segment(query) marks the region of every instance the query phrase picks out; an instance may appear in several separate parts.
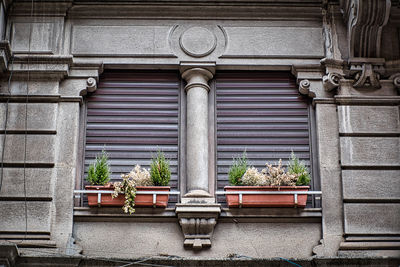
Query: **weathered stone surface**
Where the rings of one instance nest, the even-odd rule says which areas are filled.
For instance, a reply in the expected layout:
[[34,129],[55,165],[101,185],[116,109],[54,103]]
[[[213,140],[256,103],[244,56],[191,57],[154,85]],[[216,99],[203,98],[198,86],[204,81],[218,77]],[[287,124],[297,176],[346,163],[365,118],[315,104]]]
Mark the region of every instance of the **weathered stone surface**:
[[[55,135],[26,135],[27,144],[26,147],[26,163],[54,163],[55,151]],[[10,134],[6,136],[5,148],[4,157],[4,162],[11,163],[23,163],[25,154],[25,135]],[[0,152],[2,148],[4,135],[1,135]]]
[[[52,197],[52,185],[51,180],[53,176],[53,169],[30,168],[26,168],[25,178],[26,186],[26,192],[28,197]],[[21,168],[4,168],[4,173],[2,185],[0,195],[2,197],[24,197],[24,170]]]
[[223,223],[217,224],[212,241],[212,248],[199,253],[191,250],[185,250],[183,246],[183,236],[176,221],[172,223],[164,222],[160,223],[104,222],[76,222],[74,226],[74,234],[78,245],[82,246],[84,253],[95,256],[108,256],[119,257],[133,254],[138,257],[144,257],[154,255],[174,255],[184,257],[219,258],[231,255],[237,255],[260,258],[284,257],[289,258],[295,257],[300,258],[306,258],[311,256],[313,246],[317,245],[321,234],[321,229],[319,223]]
[[17,22],[13,23],[12,32],[12,50],[15,52],[26,52],[30,51],[44,53],[52,53],[54,45],[53,43],[54,39],[54,33],[55,27],[53,23],[43,22],[28,23],[24,22]]
[[323,239],[323,244],[314,251],[319,252],[318,256],[332,256],[336,255],[340,243],[342,239],[343,229],[343,221],[342,198],[341,170],[339,162],[339,149],[338,118],[336,112],[336,105],[332,104],[317,104],[316,108],[317,134],[319,151],[321,187],[323,196],[322,207],[323,219],[322,217]]
[[400,166],[400,138],[392,138],[386,137],[382,138],[374,137],[376,138],[366,137],[340,137],[341,157],[341,161],[342,165],[351,166],[351,165],[360,166]]
[[368,204],[358,203],[356,204],[344,203],[345,227],[345,232],[349,234],[400,234],[400,204],[396,203],[378,204]]
[[227,47],[223,57],[230,56],[234,56],[238,57],[243,56],[261,57],[276,56],[294,57],[299,56],[306,57],[323,57],[324,55],[322,35],[322,28],[300,27],[223,27],[228,37]]
[[399,108],[395,106],[338,106],[338,111],[340,126],[340,133],[399,133],[400,129]]
[[400,170],[342,170],[343,194],[344,199],[382,199],[386,200],[395,199],[400,199]]
[[[9,93],[17,95],[26,95],[28,90],[29,95],[51,95],[58,94],[58,82],[49,80],[43,81],[32,81],[28,82],[25,80],[17,80],[13,79],[10,85],[10,89],[7,82],[2,82],[0,89],[0,93],[8,95]],[[8,90],[9,87],[10,93]]]
[[74,102],[72,103],[59,103],[57,122],[57,148],[56,161],[58,167],[65,166],[72,167],[76,167],[77,153],[78,145],[79,123],[79,103]]
[[[0,231],[25,231],[25,205],[23,201],[0,201],[0,212],[1,216],[0,225]],[[51,202],[42,202],[39,201],[35,202],[27,202],[27,231],[39,231],[50,232],[50,226]]]
[[[27,115],[27,130],[43,130],[56,131],[56,124],[57,104],[51,103],[41,104],[43,103],[31,103],[27,104],[28,110],[26,115],[26,110],[25,112],[26,103],[9,103],[8,110],[7,126],[7,130],[25,130],[25,119]],[[0,103],[0,129],[5,129],[5,121],[6,103]]]
[[172,26],[98,26],[88,26],[74,25],[73,29],[71,45],[71,51],[73,55],[108,55],[113,56],[122,55],[127,56],[131,55],[152,56],[173,56],[169,47],[168,38]]

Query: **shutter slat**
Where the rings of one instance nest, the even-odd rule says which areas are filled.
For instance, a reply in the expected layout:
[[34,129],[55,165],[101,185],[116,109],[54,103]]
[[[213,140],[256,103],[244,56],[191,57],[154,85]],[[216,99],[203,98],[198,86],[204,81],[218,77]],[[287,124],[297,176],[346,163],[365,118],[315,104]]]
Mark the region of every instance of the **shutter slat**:
[[[88,166],[94,161],[96,155],[105,147],[109,155],[109,161],[112,173],[111,182],[121,180],[121,174],[130,172],[137,163],[148,169],[152,158],[158,150],[162,150],[170,161],[171,171],[171,184],[172,190],[178,190],[178,135],[179,99],[179,79],[177,73],[168,72],[164,73],[156,72],[122,72],[108,71],[103,74],[100,80],[98,88],[95,92],[87,97],[87,120],[85,162],[85,178]],[[177,201],[177,197],[171,197],[172,201]]]

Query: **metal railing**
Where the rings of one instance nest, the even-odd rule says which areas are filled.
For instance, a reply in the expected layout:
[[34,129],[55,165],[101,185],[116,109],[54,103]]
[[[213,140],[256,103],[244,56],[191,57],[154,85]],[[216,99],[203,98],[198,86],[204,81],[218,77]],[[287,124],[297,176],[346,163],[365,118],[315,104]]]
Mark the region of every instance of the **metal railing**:
[[322,191],[244,191],[237,190],[233,191],[216,191],[215,194],[218,195],[238,195],[239,197],[239,208],[241,208],[243,203],[243,195],[261,195],[259,194],[266,195],[293,195],[294,199],[294,202],[295,208],[298,204],[298,195],[322,195]]
[[[81,193],[82,194],[97,194],[97,201],[98,207],[101,207],[101,198],[102,194],[111,194],[115,191],[111,190],[74,190],[75,199],[76,198],[80,198]],[[180,191],[137,191],[136,194],[153,195],[153,207],[156,207],[157,195],[180,195]]]

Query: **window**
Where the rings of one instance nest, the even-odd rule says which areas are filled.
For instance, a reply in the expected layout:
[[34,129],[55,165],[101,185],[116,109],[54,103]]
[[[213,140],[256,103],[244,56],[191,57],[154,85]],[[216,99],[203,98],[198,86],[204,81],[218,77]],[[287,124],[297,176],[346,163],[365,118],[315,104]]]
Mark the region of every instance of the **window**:
[[[218,73],[215,78],[216,99],[217,165],[217,187],[220,191],[229,183],[227,174],[233,157],[241,156],[242,152],[246,150],[250,164],[261,170],[265,167],[266,160],[270,163],[277,163],[280,158],[285,166],[292,150],[310,168],[310,140],[309,113],[310,105],[308,99],[299,94],[295,78],[287,72],[226,72]],[[223,196],[218,201],[224,201]]]
[[[98,89],[86,98],[87,116],[84,176],[86,177],[87,166],[94,160],[96,154],[101,152],[104,146],[108,153],[112,172],[112,182],[120,179],[121,173],[129,173],[136,163],[148,169],[152,157],[160,148],[170,160],[171,170],[171,190],[178,190],[178,165],[179,151],[178,147],[179,131],[178,126],[180,107],[179,103],[180,85],[179,74],[175,72],[136,72],[106,71],[100,78]],[[176,202],[176,196],[171,196],[170,203]]]

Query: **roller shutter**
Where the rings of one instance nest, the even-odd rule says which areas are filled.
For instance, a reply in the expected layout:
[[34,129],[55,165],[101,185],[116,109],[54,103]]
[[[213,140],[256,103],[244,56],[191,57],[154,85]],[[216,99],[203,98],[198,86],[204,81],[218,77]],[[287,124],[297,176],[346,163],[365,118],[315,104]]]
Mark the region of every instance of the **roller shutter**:
[[222,191],[224,186],[228,184],[228,171],[234,157],[240,156],[246,149],[250,164],[260,169],[264,168],[266,161],[275,163],[282,159],[285,165],[293,149],[294,153],[309,166],[310,162],[309,129],[308,109],[309,105],[306,99],[299,95],[295,80],[289,73],[281,72],[260,72],[238,73],[233,72],[229,73],[219,73],[216,77],[217,160],[217,188]]
[[[105,147],[109,155],[112,174],[112,181],[120,180],[121,173],[127,173],[133,168],[135,164],[139,164],[143,167],[149,168],[152,156],[160,149],[165,153],[170,162],[172,174],[170,184],[173,190],[178,190],[178,146],[179,94],[180,83],[178,74],[174,72],[122,72],[108,71],[101,76],[97,91],[87,97],[87,117],[85,163],[85,176],[89,164],[94,161],[95,155]],[[176,196],[172,196],[172,201],[176,201]]]

